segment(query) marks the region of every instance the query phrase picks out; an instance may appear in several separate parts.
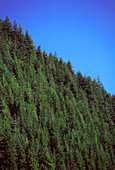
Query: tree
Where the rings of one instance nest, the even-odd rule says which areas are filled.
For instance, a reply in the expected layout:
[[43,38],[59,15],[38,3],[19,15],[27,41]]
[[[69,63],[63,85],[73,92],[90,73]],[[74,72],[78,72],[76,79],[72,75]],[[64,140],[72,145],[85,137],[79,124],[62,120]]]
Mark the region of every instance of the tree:
[[20,35],[24,35],[23,29],[21,23],[19,26],[19,32],[22,34]]
[[72,71],[72,67],[73,68],[71,64],[70,59],[67,63],[67,65],[70,71]]
[[97,81],[98,84],[102,91],[103,88],[103,85],[101,81],[100,82],[100,78],[98,74],[97,80],[98,82]]
[[55,50],[54,57],[57,57],[57,54]]
[[16,20],[14,21],[13,30],[16,32],[19,30],[18,27]]
[[6,18],[4,22],[4,30],[9,36],[11,34],[12,30],[12,23],[10,21],[9,17],[7,15]]
[[28,30],[26,30],[25,39],[26,39],[26,43],[29,49],[33,49],[34,47],[33,48],[34,43],[31,37],[28,32]]

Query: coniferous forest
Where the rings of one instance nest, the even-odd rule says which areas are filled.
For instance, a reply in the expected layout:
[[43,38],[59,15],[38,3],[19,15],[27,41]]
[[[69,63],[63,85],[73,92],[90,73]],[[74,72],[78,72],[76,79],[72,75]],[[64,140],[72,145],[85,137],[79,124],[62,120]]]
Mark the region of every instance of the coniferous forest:
[[56,52],[53,56],[52,52],[48,55],[45,51],[41,52],[41,46],[35,47],[32,39],[27,30],[24,34],[22,26],[18,26],[15,20],[13,25],[7,16],[4,21],[0,19],[0,169],[3,170],[53,170],[115,170],[115,131],[114,127],[115,117],[115,96],[108,93],[104,88],[102,83],[99,78],[97,80],[93,80],[88,76],[83,76],[79,70],[76,75],[72,68],[71,62],[69,60],[66,64],[62,58],[58,58]]

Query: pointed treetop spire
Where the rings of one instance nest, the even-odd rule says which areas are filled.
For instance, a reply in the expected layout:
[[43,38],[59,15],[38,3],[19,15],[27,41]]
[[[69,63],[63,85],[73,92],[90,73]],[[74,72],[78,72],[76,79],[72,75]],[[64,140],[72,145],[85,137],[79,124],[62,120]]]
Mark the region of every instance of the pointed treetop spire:
[[67,63],[67,65],[72,72],[72,68],[73,68],[71,64],[70,59]]
[[19,30],[21,34],[24,34],[23,29],[21,23],[19,26]]
[[6,16],[5,22],[5,26],[6,24],[8,28],[11,29],[12,29],[12,22],[11,24],[10,20],[8,16]]
[[37,48],[37,55],[41,55],[42,54],[41,47],[41,43]]
[[18,31],[18,26],[16,20],[14,20],[14,24],[13,27],[14,31]]

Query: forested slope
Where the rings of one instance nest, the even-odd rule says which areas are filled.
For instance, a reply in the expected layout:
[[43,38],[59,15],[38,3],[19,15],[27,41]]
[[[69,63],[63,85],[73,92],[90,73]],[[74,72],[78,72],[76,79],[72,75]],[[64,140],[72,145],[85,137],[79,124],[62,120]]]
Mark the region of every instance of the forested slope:
[[0,165],[1,169],[26,169],[30,170],[39,169],[43,170],[47,169],[51,170],[55,169],[60,170],[72,170],[76,169],[85,170],[98,170],[96,169],[105,170],[115,170],[115,140],[114,119],[115,111],[115,95],[109,95],[104,88],[100,80],[93,80],[93,82],[89,76],[82,76],[81,72],[77,72],[77,75],[72,69],[71,62],[66,63],[61,59],[51,53],[48,56],[45,52],[42,52],[40,46],[36,49],[30,35],[29,35],[27,30],[25,35],[21,25],[18,27],[15,20],[13,27],[8,17],[4,21],[0,19]]

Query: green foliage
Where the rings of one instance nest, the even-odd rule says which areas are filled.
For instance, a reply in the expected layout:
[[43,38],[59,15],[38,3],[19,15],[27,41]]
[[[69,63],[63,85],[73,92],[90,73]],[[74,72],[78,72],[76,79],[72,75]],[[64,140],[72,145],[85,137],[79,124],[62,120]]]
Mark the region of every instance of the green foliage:
[[114,140],[115,132],[114,128],[115,118],[114,116],[115,112],[115,95],[108,94],[98,76],[97,83],[95,79],[92,82],[90,76],[83,76],[79,70],[76,75],[72,68],[71,62],[69,60],[67,64],[60,58],[59,60],[55,51],[54,57],[52,53],[48,55],[44,52],[41,51],[41,46],[35,49],[33,41],[27,30],[24,35],[22,25],[18,26],[15,20],[13,28],[8,16],[4,21],[0,20],[0,169],[47,169],[51,170],[58,169],[84,169],[105,170],[109,169],[113,170],[115,167],[115,159]]

